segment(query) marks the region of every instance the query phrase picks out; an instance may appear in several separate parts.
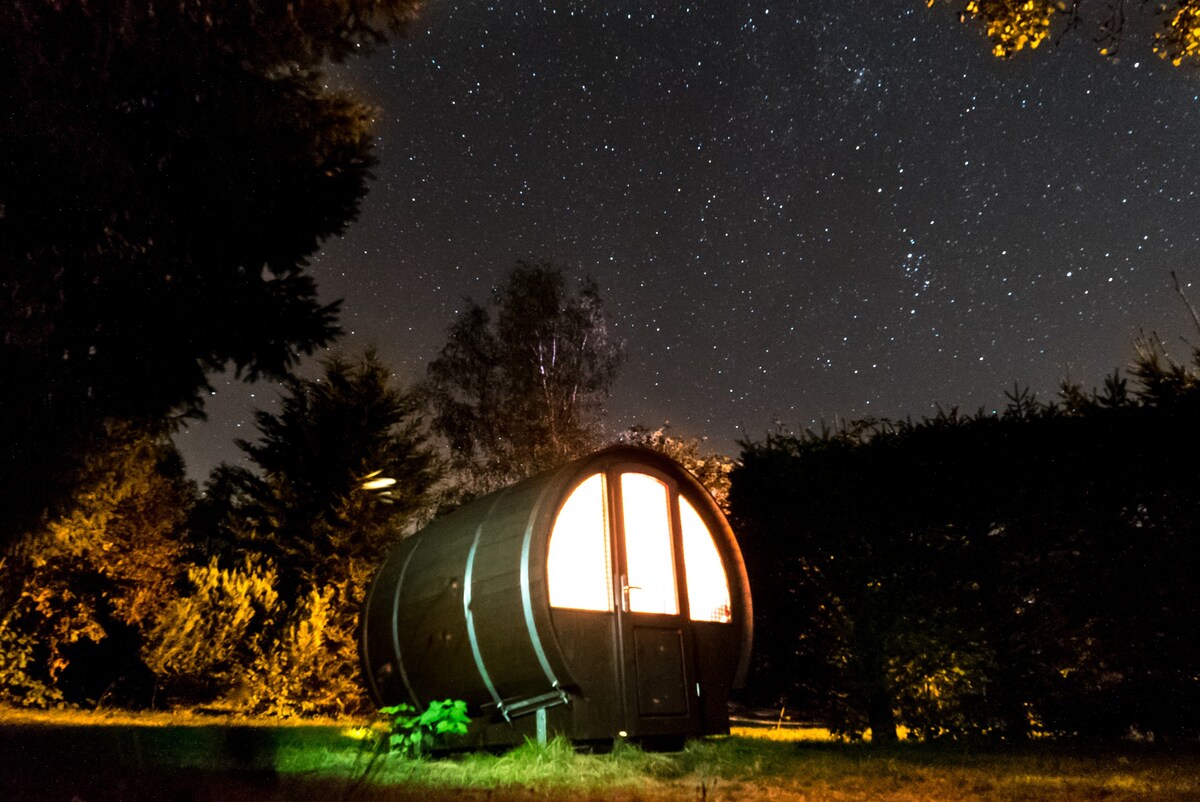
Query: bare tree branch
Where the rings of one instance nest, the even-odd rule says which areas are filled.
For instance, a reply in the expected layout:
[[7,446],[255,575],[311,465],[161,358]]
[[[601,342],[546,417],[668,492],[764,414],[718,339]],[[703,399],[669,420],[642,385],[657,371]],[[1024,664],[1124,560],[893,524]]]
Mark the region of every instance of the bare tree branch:
[[1173,280],[1175,289],[1188,309],[1191,315],[1198,332],[1200,332],[1200,314],[1198,314],[1196,307],[1192,304],[1184,292],[1175,271],[1171,271],[1171,276]]

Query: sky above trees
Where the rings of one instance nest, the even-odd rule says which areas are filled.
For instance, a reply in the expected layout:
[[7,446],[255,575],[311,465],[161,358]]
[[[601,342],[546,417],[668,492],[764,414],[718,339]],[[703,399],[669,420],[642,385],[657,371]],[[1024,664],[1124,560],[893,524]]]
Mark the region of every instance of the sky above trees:
[[[758,436],[777,421],[798,428],[843,417],[924,415],[941,406],[1000,407],[1014,381],[1050,396],[1064,377],[1092,386],[1131,358],[1138,329],[1156,329],[1173,348],[1193,325],[1171,284],[1171,270],[1187,285],[1200,283],[1200,198],[1196,193],[1200,75],[1157,59],[1150,52],[1151,25],[1132,17],[1119,58],[1101,57],[1084,25],[1054,47],[998,61],[978,28],[958,24],[952,8],[916,0],[822,0],[818,2],[606,5],[431,3],[410,36],[329,75],[377,105],[377,176],[357,224],[317,255],[311,268],[324,301],[342,298],[343,346],[352,350],[372,343],[405,380],[421,380],[467,296],[483,299],[518,259],[552,259],[574,276],[593,275],[628,354],[608,409],[612,429],[671,421],[674,430],[732,452],[739,436]],[[232,439],[246,436],[253,407],[273,404],[274,385],[244,386],[218,375],[208,422],[177,437],[194,476],[238,455]]]

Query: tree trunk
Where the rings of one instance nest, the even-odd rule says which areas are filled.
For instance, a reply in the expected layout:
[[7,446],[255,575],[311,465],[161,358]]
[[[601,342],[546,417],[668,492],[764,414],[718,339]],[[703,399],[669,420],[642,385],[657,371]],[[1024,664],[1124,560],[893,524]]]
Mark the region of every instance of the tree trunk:
[[872,743],[876,745],[895,744],[898,740],[895,717],[891,695],[886,688],[878,688],[872,692],[868,702],[868,721],[872,734]]

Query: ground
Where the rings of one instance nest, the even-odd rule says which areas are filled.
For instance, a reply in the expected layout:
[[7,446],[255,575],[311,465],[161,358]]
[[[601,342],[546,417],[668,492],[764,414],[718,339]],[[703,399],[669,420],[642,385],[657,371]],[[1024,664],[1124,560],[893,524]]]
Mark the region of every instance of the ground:
[[532,744],[505,755],[471,754],[412,761],[376,753],[368,721],[278,722],[161,715],[37,714],[0,710],[0,800],[48,802],[286,800],[437,800],[506,802],[510,800],[683,800],[715,801],[883,800],[899,802],[922,800],[1200,800],[1200,744],[1124,744],[1103,746],[1041,741],[1016,748],[905,744],[887,749],[832,741],[816,731],[735,730],[734,736],[696,740],[680,753],[652,754],[620,744],[608,754],[580,754],[561,741],[541,748]]

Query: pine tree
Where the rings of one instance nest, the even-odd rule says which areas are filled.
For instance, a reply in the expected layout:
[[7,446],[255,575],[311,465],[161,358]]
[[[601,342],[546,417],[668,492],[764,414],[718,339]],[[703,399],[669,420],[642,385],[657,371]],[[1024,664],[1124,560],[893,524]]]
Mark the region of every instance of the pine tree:
[[401,388],[373,349],[355,360],[337,354],[326,359],[317,379],[293,378],[286,381],[278,412],[259,410],[254,414],[259,437],[255,442],[237,441],[256,469],[223,467],[216,482],[226,488],[209,494],[230,503],[224,526],[245,547],[275,558],[284,574],[317,584],[341,575],[339,565],[351,560],[373,562],[427,512],[442,469],[426,433],[419,393]]
[[[205,690],[251,711],[279,713],[360,713],[367,704],[359,675],[355,631],[365,588],[384,551],[429,515],[442,466],[426,436],[420,393],[400,387],[373,349],[357,359],[329,356],[318,379],[288,379],[278,412],[256,412],[257,441],[238,441],[256,469],[225,466],[215,473],[195,525],[205,551],[218,559],[190,576],[194,591],[172,609],[173,618],[227,646],[229,658],[218,665],[220,681]],[[176,688],[204,687],[205,674],[212,669],[188,643],[161,630],[154,657],[172,676]],[[263,603],[248,608],[229,588],[252,587]],[[241,635],[249,615],[258,622],[247,638]]]
[[5,384],[0,403],[0,479],[0,544],[11,539],[71,495],[87,442],[101,439],[104,419],[160,421],[174,414],[200,415],[208,374],[231,365],[242,377],[280,377],[336,334],[337,304],[321,304],[306,261],[328,237],[339,235],[357,215],[371,167],[370,108],[346,94],[326,88],[322,65],[368,50],[411,19],[417,0],[335,0],[319,3],[168,3],[119,0],[91,3],[14,0],[0,5],[0,370]]

